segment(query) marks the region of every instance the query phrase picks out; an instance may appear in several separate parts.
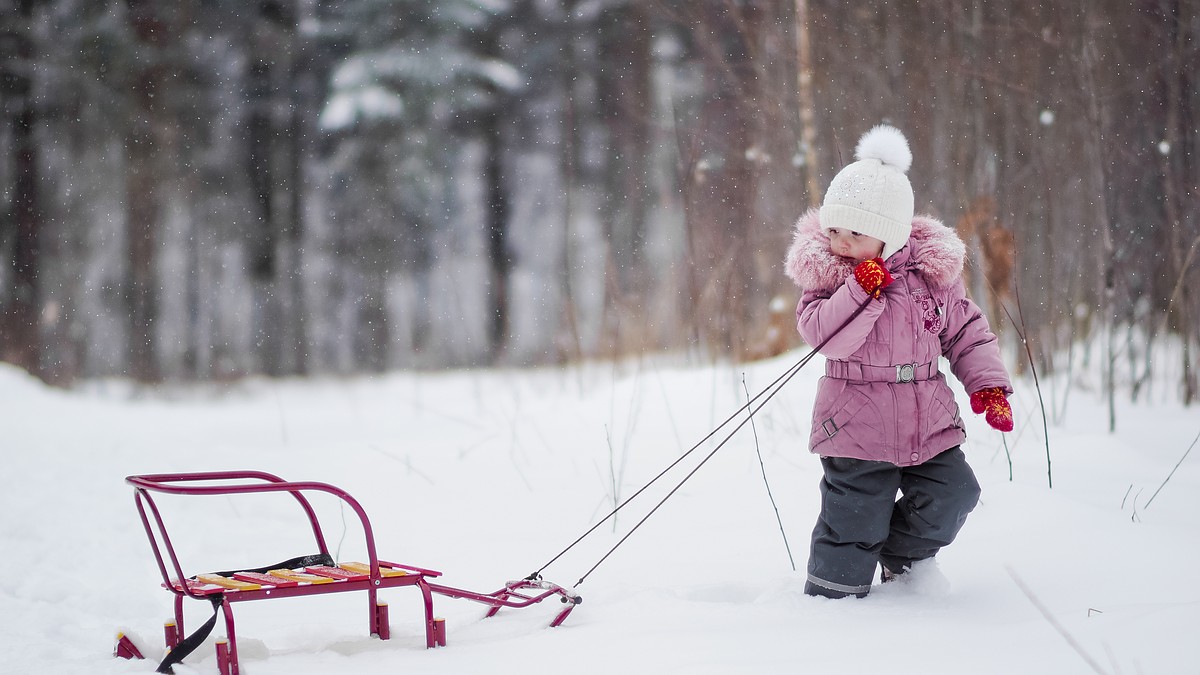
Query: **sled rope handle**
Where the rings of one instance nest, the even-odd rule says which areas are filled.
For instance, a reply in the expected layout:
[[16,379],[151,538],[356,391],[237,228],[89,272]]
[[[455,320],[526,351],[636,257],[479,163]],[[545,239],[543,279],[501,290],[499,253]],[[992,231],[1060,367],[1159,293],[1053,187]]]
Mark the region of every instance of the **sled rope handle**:
[[[693,446],[606,515],[536,571],[528,576],[525,580],[534,581],[540,579],[542,571],[558,560],[679,464],[717,434],[744,411],[749,410],[749,415],[744,419],[658,502],[653,508],[575,583],[576,588],[639,528],[745,425],[786,384],[834,337],[843,330],[862,313],[873,298],[868,297],[843,323],[803,357],[728,417]],[[765,399],[755,407],[753,403],[765,395]]]

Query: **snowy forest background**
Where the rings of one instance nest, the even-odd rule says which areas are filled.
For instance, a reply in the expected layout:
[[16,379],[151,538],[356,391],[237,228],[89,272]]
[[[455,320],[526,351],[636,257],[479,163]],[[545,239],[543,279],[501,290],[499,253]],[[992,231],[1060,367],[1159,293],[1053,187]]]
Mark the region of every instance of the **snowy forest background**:
[[901,127],[912,143],[918,210],[942,218],[969,242],[969,284],[1015,357],[1028,345],[1035,366],[1050,372],[1079,341],[1099,345],[1108,389],[1138,395],[1160,353],[1177,361],[1175,389],[1185,403],[1198,397],[1200,327],[1200,2],[1186,0],[1029,1],[637,0],[0,0],[0,356],[53,384],[117,374],[148,382],[491,365],[532,365],[668,350],[735,359],[763,357],[797,346],[792,324],[796,293],[780,271],[792,224],[851,157],[858,135],[883,120]]

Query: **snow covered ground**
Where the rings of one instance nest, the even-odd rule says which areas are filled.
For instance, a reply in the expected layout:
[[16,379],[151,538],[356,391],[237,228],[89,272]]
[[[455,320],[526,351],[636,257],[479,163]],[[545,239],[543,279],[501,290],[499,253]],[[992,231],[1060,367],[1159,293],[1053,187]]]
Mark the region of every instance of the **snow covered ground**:
[[[1200,450],[1194,451],[1148,504],[1200,430],[1200,415],[1161,395],[1137,405],[1119,401],[1117,433],[1107,433],[1107,407],[1089,387],[1042,384],[1064,412],[1050,430],[1054,488],[1047,487],[1046,453],[1033,387],[1024,381],[1014,402],[1019,430],[1009,437],[1013,479],[1000,437],[969,413],[969,456],[985,492],[958,542],[938,558],[953,588],[938,596],[908,587],[879,587],[865,600],[827,601],[802,595],[807,539],[816,511],[819,464],[804,448],[819,358],[758,413],[753,431],[747,426],[577,589],[585,600],[560,628],[548,629],[557,601],[484,619],[482,605],[438,597],[437,613],[447,619],[448,647],[425,650],[417,594],[408,588],[384,592],[391,608],[392,640],[368,638],[365,596],[349,594],[236,605],[243,671],[252,675],[330,673],[796,673],[1200,673],[1200,587],[1194,574],[1200,553]],[[796,353],[752,365],[689,366],[654,360],[537,371],[481,371],[313,381],[254,381],[218,386],[141,391],[125,382],[94,382],[71,392],[47,389],[19,371],[0,365],[4,449],[0,488],[0,546],[9,564],[0,581],[0,673],[150,673],[153,663],[112,658],[115,633],[125,629],[156,659],[172,599],[162,588],[124,477],[131,473],[255,468],[341,486],[361,500],[372,518],[383,557],[441,570],[448,585],[487,592],[536,570],[612,507],[661,470],[799,358]],[[220,497],[169,501],[178,547],[199,571],[265,564],[309,552],[293,506],[266,498],[235,500]],[[573,551],[545,570],[544,577],[570,587],[683,476],[674,472]],[[339,560],[365,558],[351,514],[331,499],[314,498]],[[176,673],[216,673],[212,647],[206,644]],[[763,479],[757,445],[799,570],[793,572]],[[210,614],[207,603],[188,601],[190,629]]]

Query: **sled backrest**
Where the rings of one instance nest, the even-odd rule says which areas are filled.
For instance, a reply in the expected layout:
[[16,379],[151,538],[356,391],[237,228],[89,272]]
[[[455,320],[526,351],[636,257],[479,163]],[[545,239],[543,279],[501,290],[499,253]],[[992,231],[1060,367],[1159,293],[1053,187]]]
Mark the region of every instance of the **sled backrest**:
[[154,493],[178,495],[232,495],[258,493],[287,492],[293,496],[308,519],[314,539],[317,554],[328,555],[328,547],[315,511],[303,491],[317,491],[332,494],[350,506],[360,519],[370,563],[377,568],[377,559],[373,532],[367,515],[357,500],[340,488],[321,482],[290,482],[270,473],[255,471],[224,471],[165,474],[128,475],[126,482],[134,487],[136,505],[165,585],[177,593],[199,598],[188,584],[178,584],[178,580],[187,579],[161,513],[153,497]]

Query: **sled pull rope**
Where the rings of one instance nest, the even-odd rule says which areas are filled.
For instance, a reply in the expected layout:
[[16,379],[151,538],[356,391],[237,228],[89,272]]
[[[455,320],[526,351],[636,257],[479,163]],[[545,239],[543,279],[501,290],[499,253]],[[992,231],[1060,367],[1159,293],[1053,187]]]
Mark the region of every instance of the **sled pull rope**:
[[[749,409],[749,415],[743,420],[710,452],[661,500],[593,566],[574,584],[576,588],[672,496],[718,451],[785,385],[834,337],[842,331],[864,311],[872,298],[868,297],[843,323],[803,357],[728,417],[699,441],[649,481],[621,503],[535,572],[525,578],[529,581],[541,580],[541,572],[563,556],[698,449],[744,411]],[[765,395],[765,399],[754,408],[753,403]]]
[[640,520],[598,561],[574,584],[576,588],[642,525],[696,473],[739,431],[743,428],[764,405],[811,359],[811,353],[786,372],[786,376],[783,380],[758,406],[751,409],[747,417],[743,420],[695,466]]
[[763,394],[787,375],[786,371],[765,389],[738,409],[704,437],[644,485],[614,508],[606,515],[551,559],[545,563],[535,572],[526,577],[526,581],[536,581],[541,579],[541,573],[582,541],[650,487],[713,437]]

